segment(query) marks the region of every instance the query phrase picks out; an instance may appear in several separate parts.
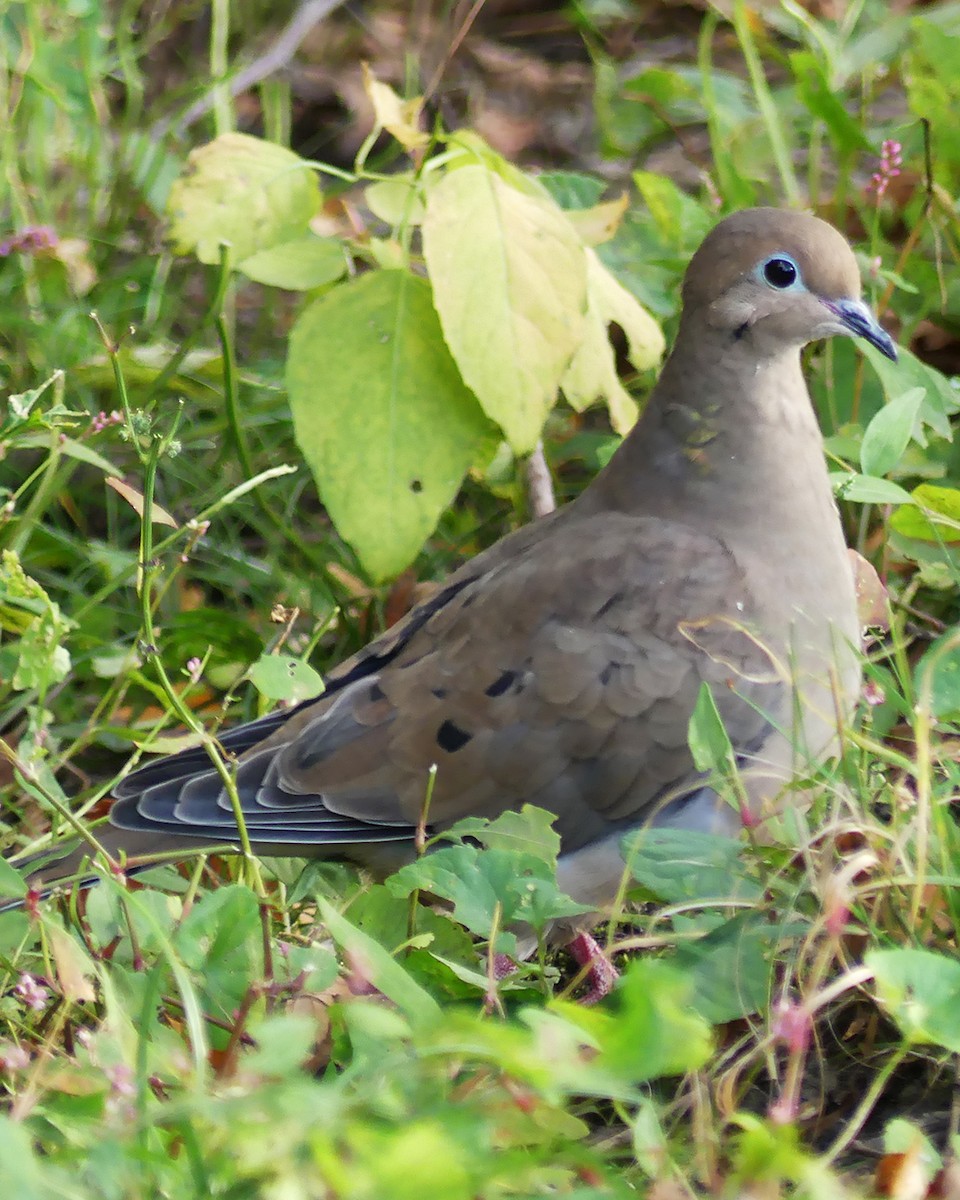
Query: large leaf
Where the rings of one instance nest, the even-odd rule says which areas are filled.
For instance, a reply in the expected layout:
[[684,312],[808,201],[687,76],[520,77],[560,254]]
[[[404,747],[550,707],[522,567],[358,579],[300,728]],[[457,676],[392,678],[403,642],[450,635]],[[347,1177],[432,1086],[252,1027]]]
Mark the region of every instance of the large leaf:
[[307,235],[309,222],[320,206],[320,190],[314,172],[306,162],[286,148],[240,133],[227,133],[191,152],[185,172],[172,186],[168,203],[171,237],[179,254],[193,251],[202,263],[217,264],[222,243],[229,245],[231,262],[234,266],[257,253]]
[[489,427],[480,409],[461,379],[443,339],[427,282],[401,270],[372,273],[330,291],[305,309],[291,334],[287,380],[297,439],[337,529],[353,547],[370,576],[379,581],[399,573],[413,560],[456,492]]
[[546,194],[519,191],[486,166],[478,163],[454,169],[430,191],[423,228],[424,251],[444,336],[463,377],[518,454],[531,451],[539,438],[547,415],[555,401],[560,380],[581,341],[586,303],[586,264],[584,249],[570,221]]

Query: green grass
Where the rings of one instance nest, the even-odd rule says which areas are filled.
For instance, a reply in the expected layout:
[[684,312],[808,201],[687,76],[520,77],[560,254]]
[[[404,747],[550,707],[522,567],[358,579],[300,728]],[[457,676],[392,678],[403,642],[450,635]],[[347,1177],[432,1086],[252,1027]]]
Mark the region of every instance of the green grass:
[[[956,392],[944,377],[910,357],[886,378],[844,345],[816,349],[808,371],[834,464],[845,473],[847,536],[883,573],[891,595],[892,628],[869,652],[872,698],[846,735],[843,759],[819,772],[812,810],[789,839],[731,853],[707,839],[646,839],[625,870],[623,906],[603,928],[625,983],[602,1009],[574,1004],[584,987],[565,955],[543,951],[503,979],[494,968],[524,901],[510,883],[535,878],[545,908],[564,904],[552,885],[555,844],[535,813],[523,822],[524,851],[452,843],[429,860],[451,864],[450,913],[415,903],[421,886],[444,894],[424,866],[376,885],[348,866],[221,860],[160,867],[134,892],[109,877],[83,900],[64,897],[0,915],[0,1156],[17,1196],[433,1197],[698,1195],[872,1196],[877,1153],[898,1154],[927,1181],[957,1153],[953,1089],[959,1047],[957,749],[960,466],[949,432]],[[259,715],[278,694],[250,666],[284,654],[304,663],[297,688],[359,647],[409,603],[404,587],[369,585],[359,556],[332,526],[294,437],[285,381],[287,337],[301,310],[334,283],[300,296],[169,247],[166,198],[188,155],[236,119],[209,64],[237,65],[268,17],[220,3],[206,31],[177,5],[146,21],[136,5],[7,5],[0,17],[3,102],[0,289],[0,551],[0,767],[7,853],[41,847],[71,819],[100,817],[112,784],[142,743]],[[900,15],[867,0],[833,24],[788,3],[763,17],[737,2],[730,25],[709,14],[683,60],[630,74],[614,56],[632,17],[586,2],[568,12],[594,62],[598,145],[621,173],[673,139],[707,133],[699,190],[641,170],[615,237],[598,248],[603,261],[671,333],[681,269],[718,209],[799,200],[841,225],[855,241],[872,301],[890,317],[905,348],[937,327],[952,358],[960,316],[956,81],[960,76],[960,7],[944,3]],[[495,441],[477,448],[473,467],[405,578],[431,582],[524,519],[524,466]],[[411,172],[451,147],[436,140],[410,157],[385,137],[322,175],[337,242],[357,271],[421,257],[411,209],[350,229],[339,198],[358,204],[385,170]],[[556,407],[546,420],[544,449],[563,499],[582,488],[615,442],[605,415]],[[590,208],[604,187],[571,162],[543,180],[564,209]],[[880,199],[867,185],[886,138],[903,144],[903,172]],[[290,97],[275,85],[262,101],[273,131],[290,127]],[[176,137],[177,118],[199,99],[213,112]],[[140,519],[140,496],[159,504],[177,526]],[[919,413],[894,408],[913,387],[925,389]],[[3,866],[0,893],[18,895],[18,875]],[[488,154],[490,169],[517,183],[510,166]],[[651,373],[628,379],[641,401]]]

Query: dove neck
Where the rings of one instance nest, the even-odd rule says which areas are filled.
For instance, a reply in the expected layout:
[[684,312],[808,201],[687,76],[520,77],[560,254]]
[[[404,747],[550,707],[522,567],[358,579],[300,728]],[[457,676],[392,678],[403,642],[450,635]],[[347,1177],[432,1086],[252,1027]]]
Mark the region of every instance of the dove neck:
[[701,528],[718,521],[770,519],[776,509],[809,511],[811,501],[826,515],[834,512],[823,454],[821,435],[801,369],[799,347],[781,347],[777,354],[760,356],[748,335],[737,341],[729,332],[684,325],[641,418],[598,481],[607,505],[627,511],[643,511],[673,517],[687,505],[695,506]]

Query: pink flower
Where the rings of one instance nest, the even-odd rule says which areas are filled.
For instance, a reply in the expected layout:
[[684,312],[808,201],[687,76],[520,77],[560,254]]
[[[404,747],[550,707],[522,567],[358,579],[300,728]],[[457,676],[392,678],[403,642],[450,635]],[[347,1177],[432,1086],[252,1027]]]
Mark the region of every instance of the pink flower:
[[0,240],[0,257],[6,257],[15,252],[31,254],[56,247],[59,240],[55,231],[48,226],[27,226],[18,232]]
[[785,1044],[790,1054],[803,1053],[809,1045],[812,1032],[812,1024],[809,1013],[804,1007],[784,997],[779,1000],[774,1007],[774,1020],[772,1030],[774,1037]]
[[867,191],[874,191],[878,203],[885,194],[891,180],[895,178],[901,174],[902,158],[902,144],[892,139],[886,139],[882,144],[880,158],[877,171],[872,175]]
[[34,1011],[42,1011],[47,1005],[49,998],[49,990],[30,974],[24,972],[13,991],[26,1006]]

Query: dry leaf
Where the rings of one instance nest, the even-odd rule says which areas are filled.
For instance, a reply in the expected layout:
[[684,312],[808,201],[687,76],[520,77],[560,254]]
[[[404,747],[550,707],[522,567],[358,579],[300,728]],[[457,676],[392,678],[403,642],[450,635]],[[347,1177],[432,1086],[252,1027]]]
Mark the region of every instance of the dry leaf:
[[95,992],[91,981],[95,976],[93,965],[70,934],[58,925],[48,924],[46,929],[57,978],[62,993],[67,1000],[78,1002],[92,1002],[95,998]]
[[[131,486],[113,477],[106,477],[105,483],[118,493],[132,507],[139,517],[143,518],[144,502],[142,494]],[[176,520],[159,505],[154,503],[152,507],[151,515],[153,523],[165,525],[174,529],[178,528]]]

